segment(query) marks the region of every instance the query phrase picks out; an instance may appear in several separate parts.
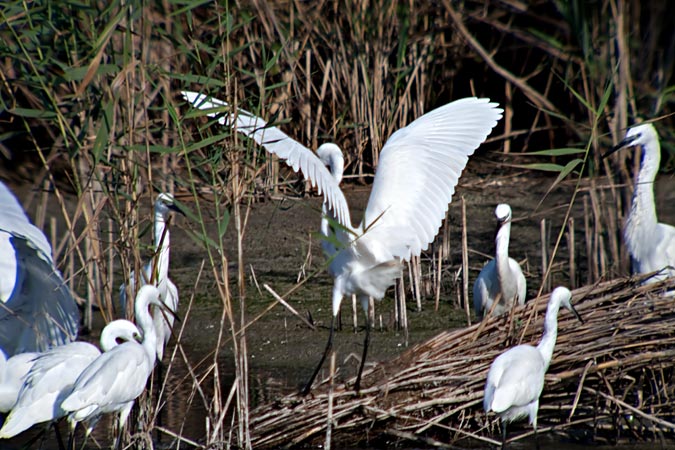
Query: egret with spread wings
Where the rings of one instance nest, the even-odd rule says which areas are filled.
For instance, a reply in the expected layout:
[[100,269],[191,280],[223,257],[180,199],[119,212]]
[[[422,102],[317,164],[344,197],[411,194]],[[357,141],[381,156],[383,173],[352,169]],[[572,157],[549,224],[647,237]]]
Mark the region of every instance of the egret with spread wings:
[[[386,291],[400,275],[402,262],[420,254],[433,241],[444,219],[456,185],[469,157],[487,137],[502,116],[502,110],[488,99],[468,98],[458,100],[429,112],[393,134],[382,149],[368,204],[361,225],[352,227],[346,200],[339,186],[344,164],[342,152],[336,144],[328,143],[320,146],[316,154],[292,139],[275,127],[270,127],[261,119],[243,110],[231,111],[225,102],[192,92],[182,92],[189,102],[226,125],[232,126],[283,160],[296,171],[300,171],[325,196],[324,217],[321,228],[324,235],[334,236],[340,245],[323,245],[330,258],[329,271],[334,278],[332,297],[332,317],[328,341],[322,358],[302,392],[307,394],[327,355],[331,351],[336,318],[344,296],[356,295],[366,311],[366,335],[361,363],[354,387],[359,391],[361,376],[367,353],[371,325],[368,312],[369,298],[382,299]],[[340,226],[330,226],[332,220]]]

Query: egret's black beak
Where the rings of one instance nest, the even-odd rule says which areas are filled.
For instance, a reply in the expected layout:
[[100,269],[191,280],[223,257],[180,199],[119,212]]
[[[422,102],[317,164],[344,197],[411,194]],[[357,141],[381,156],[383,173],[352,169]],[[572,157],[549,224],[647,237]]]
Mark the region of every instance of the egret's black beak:
[[169,316],[173,317],[175,321],[180,322],[182,322],[182,320],[178,314],[162,302],[162,306],[158,306],[163,315],[165,320],[168,322],[167,317]]
[[619,150],[626,147],[630,146],[633,142],[639,138],[639,134],[637,134],[630,137],[626,137],[615,146],[613,147],[602,155],[602,158],[605,158]]
[[583,324],[585,323],[577,311],[571,303],[570,304],[571,312],[574,314],[577,319],[578,320]]
[[171,210],[179,213],[184,216],[186,216],[184,212],[177,206],[173,203],[171,204],[167,204],[167,207]]

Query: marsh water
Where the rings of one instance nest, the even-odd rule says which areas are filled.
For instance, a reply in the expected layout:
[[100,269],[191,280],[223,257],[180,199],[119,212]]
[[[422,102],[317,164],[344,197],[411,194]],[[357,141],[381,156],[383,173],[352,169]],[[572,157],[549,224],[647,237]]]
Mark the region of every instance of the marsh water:
[[[247,280],[245,310],[248,321],[260,314],[275,301],[263,287],[265,283],[281,295],[306,275],[319,272],[285,299],[304,316],[310,316],[319,329],[314,332],[279,303],[249,326],[246,332],[249,367],[251,402],[254,406],[296,391],[309,376],[324,347],[330,318],[330,292],[332,281],[322,268],[324,260],[314,234],[320,219],[320,197],[306,198],[279,197],[252,204],[243,245]],[[460,327],[466,324],[465,312],[457,304],[462,280],[457,274],[461,265],[461,197],[466,202],[470,268],[470,287],[489,254],[494,252],[494,207],[503,201],[511,205],[514,217],[510,249],[511,256],[522,262],[528,282],[528,297],[537,293],[541,283],[541,220],[545,218],[554,242],[575,188],[573,181],[565,181],[546,194],[555,179],[538,173],[514,171],[507,175],[492,162],[478,159],[472,161],[461,179],[449,211],[450,256],[444,272],[440,300],[436,311],[433,293],[424,297],[420,312],[412,299],[408,304],[408,333],[393,326],[393,304],[390,293],[376,308],[376,329],[372,337],[368,363],[390,359],[410,345],[424,340],[443,330]],[[198,378],[216,360],[224,398],[234,379],[232,346],[226,331],[215,358],[223,308],[211,271],[205,270],[196,279],[205,254],[187,234],[198,226],[179,216],[172,226],[170,276],[179,288],[181,321],[178,325],[182,350],[168,363],[175,346],[172,340],[160,376],[167,382],[160,396],[159,378],[154,378],[153,396],[165,402],[154,424],[200,444],[206,432],[206,411],[213,394],[213,383],[202,383],[203,396],[194,390],[186,359]],[[363,330],[352,328],[351,309],[346,303],[343,307],[342,328],[334,338],[340,375],[345,377],[355,373],[362,348]],[[662,175],[656,186],[659,220],[675,224],[675,191],[672,177]],[[368,200],[369,187],[350,186],[346,189],[355,224]],[[552,285],[569,284],[570,273],[565,267],[569,252],[563,244],[556,258],[562,263],[552,274]],[[111,421],[107,418],[99,423],[89,448],[108,444],[111,434]],[[572,210],[577,225],[578,245],[583,245],[583,194],[579,194]],[[554,435],[541,437],[544,448],[582,448]],[[234,233],[229,230],[227,237],[230,274],[236,274],[236,249]],[[156,430],[153,436],[155,448],[176,445],[172,437]],[[3,444],[3,448],[19,448],[37,433],[33,431]],[[43,441],[43,448],[59,448],[51,431]],[[95,340],[103,323],[99,319],[87,340]],[[513,443],[512,448],[534,448],[534,442]],[[579,261],[577,280],[584,282],[583,261]],[[653,448],[652,444],[621,447],[638,449]],[[27,193],[22,187],[13,185],[20,198]],[[359,311],[359,325],[364,325]]]

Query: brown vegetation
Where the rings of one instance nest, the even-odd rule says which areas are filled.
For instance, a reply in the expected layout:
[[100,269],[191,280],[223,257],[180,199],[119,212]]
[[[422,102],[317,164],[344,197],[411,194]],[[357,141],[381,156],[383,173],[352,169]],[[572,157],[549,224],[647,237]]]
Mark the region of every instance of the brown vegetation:
[[[577,183],[560,230],[542,224],[544,248],[555,248],[542,262],[541,292],[546,291],[551,270],[585,274],[571,279],[586,284],[628,272],[628,260],[621,246],[620,229],[630,197],[634,161],[628,155],[600,161],[600,151],[618,140],[633,121],[657,118],[665,153],[672,155],[674,33],[667,1],[587,1],[407,2],[380,0],[357,2],[234,1],[230,2],[65,2],[57,9],[49,2],[8,1],[0,6],[0,177],[33,186],[39,227],[50,225],[56,260],[86,309],[85,326],[90,328],[94,309],[100,309],[106,321],[113,317],[117,288],[141,263],[148,220],[141,212],[158,191],[176,192],[194,226],[190,237],[203,251],[203,267],[222,306],[222,321],[209,368],[191,377],[195,390],[201,393],[212,428],[204,439],[206,445],[232,441],[249,448],[247,342],[242,331],[248,323],[243,242],[251,204],[274,194],[302,194],[306,189],[294,174],[230,131],[197,121],[177,95],[184,88],[207,92],[262,115],[311,148],[328,139],[339,143],[346,152],[348,183],[368,183],[377,163],[378,153],[389,135],[419,115],[453,99],[470,95],[487,96],[505,106],[504,123],[478,153],[499,164],[522,169],[524,174],[545,170]],[[429,274],[424,282],[438,300],[452,297],[438,275],[452,263],[443,237],[410,273]],[[236,353],[237,384],[232,390],[220,384],[217,359],[228,336]],[[556,249],[576,243],[584,251],[563,260]],[[48,202],[58,206],[60,228],[44,214]],[[224,421],[233,410],[238,420],[236,433],[228,435]],[[420,274],[408,287],[408,299],[419,299]],[[572,221],[569,212],[583,202],[584,224]],[[235,245],[226,248],[224,236],[229,228],[235,228]],[[70,209],[63,193],[74,192],[78,203]],[[212,399],[200,390],[203,382],[215,386]],[[461,272],[468,287],[471,275],[466,261]],[[204,225],[213,219],[216,233]]]

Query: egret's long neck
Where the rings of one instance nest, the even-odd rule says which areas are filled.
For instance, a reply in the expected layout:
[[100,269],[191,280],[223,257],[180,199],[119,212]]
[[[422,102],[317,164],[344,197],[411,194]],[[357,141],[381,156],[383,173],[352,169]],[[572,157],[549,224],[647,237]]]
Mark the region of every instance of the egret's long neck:
[[652,146],[644,147],[640,170],[637,179],[632,201],[631,210],[624,230],[624,234],[629,252],[633,258],[639,261],[656,250],[655,248],[646,248],[644,243],[656,242],[653,238],[658,221],[655,207],[653,186],[655,178],[659,168],[660,158],[660,145],[657,140]]
[[161,213],[155,211],[154,224],[154,245],[158,260],[157,265],[157,280],[155,280],[157,284],[165,280],[168,275],[169,259],[170,237],[169,229],[167,226],[165,218]]
[[504,301],[511,302],[516,294],[516,290],[515,285],[511,286],[515,280],[512,279],[509,261],[509,256],[508,252],[510,236],[511,221],[509,220],[500,226],[495,240],[496,252],[495,260],[496,259],[497,274],[502,294],[506,297]]
[[330,258],[335,254],[337,250],[335,246],[332,241],[334,238],[334,234],[330,225],[328,218],[334,219],[334,215],[327,205],[327,202],[324,201],[322,208],[321,229],[321,233],[324,238],[321,243],[322,248],[326,257]]
[[[322,207],[321,232],[324,237],[329,237],[334,236],[339,241],[344,243],[349,242],[349,236],[344,230],[338,229],[333,230],[328,219],[334,222],[338,222],[333,210],[329,209],[326,201],[324,200]],[[333,152],[327,157],[321,159],[327,166],[330,172],[339,185],[343,177],[344,169],[344,162],[341,153]],[[324,239],[322,246],[324,253],[329,257],[333,256],[338,249],[332,244]]]
[[143,304],[135,310],[136,322],[143,334],[143,340],[142,345],[151,362],[151,367],[153,367],[156,360],[157,337],[153,321],[148,309],[148,305],[147,302],[139,302]]
[[558,327],[557,318],[560,306],[560,302],[550,302],[547,308],[544,325],[544,333],[540,342],[537,347],[545,363],[545,370],[547,370],[550,363],[557,338],[557,329]]

